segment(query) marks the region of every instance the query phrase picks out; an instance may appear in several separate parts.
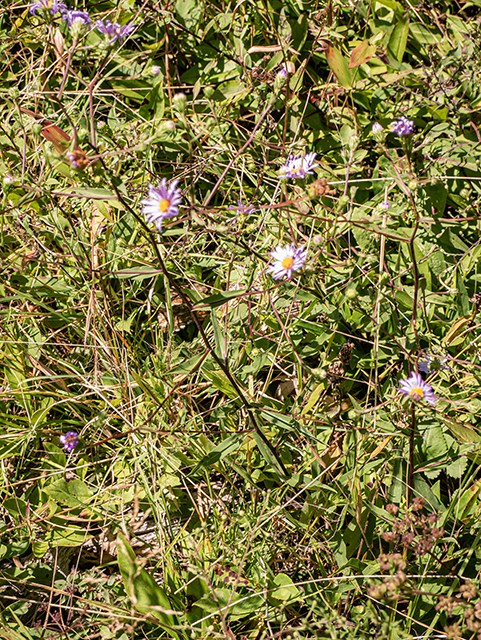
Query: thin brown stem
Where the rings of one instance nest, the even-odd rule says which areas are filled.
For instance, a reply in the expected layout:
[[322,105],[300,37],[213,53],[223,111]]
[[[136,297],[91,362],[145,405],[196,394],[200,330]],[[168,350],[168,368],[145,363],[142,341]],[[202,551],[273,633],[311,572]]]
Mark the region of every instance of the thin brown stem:
[[[157,258],[161,271],[169,283],[170,287],[177,293],[188,310],[197,329],[206,347],[219,367],[223,372],[236,392],[244,408],[255,431],[264,444],[269,450],[279,466],[282,474],[286,477],[288,476],[287,470],[284,464],[275,448],[265,435],[258,423],[251,406],[239,385],[231,373],[227,363],[222,361],[217,355],[206,334],[189,298],[185,294],[182,289],[167,269],[157,244],[150,229],[145,222],[131,206],[126,201],[118,189],[114,181],[110,182],[119,200],[130,212],[146,231]],[[106,168],[101,157],[99,159],[106,170]]]

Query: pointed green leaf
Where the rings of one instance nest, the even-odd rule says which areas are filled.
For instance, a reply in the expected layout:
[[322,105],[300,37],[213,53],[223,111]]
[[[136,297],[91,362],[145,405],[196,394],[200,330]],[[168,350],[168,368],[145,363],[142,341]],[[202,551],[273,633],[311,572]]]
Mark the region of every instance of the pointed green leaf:
[[398,22],[393,31],[390,38],[387,49],[389,55],[393,56],[398,62],[401,62],[406,48],[409,30],[409,18],[407,14]]
[[135,608],[142,613],[157,618],[161,624],[169,629],[169,633],[179,640],[179,635],[171,628],[177,623],[168,597],[165,591],[137,561],[136,555],[125,538],[120,534],[118,541],[118,564],[126,591]]

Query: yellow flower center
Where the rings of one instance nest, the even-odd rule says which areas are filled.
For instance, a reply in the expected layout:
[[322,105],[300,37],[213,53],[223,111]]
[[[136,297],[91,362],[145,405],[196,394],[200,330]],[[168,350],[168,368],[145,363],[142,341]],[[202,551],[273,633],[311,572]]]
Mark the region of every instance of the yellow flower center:
[[169,208],[171,203],[170,200],[166,199],[162,199],[159,203],[159,209],[161,213],[165,213]]
[[282,262],[282,267],[287,270],[291,269],[294,263],[294,259],[291,257],[286,257]]
[[409,393],[409,396],[416,400],[422,399],[424,397],[424,393],[421,387],[413,387]]

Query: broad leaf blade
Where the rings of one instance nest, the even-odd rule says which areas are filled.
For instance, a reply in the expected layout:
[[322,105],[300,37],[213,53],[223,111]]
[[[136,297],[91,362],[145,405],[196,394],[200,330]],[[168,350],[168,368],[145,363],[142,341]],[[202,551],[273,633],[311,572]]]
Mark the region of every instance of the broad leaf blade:
[[375,55],[376,51],[376,45],[369,45],[369,40],[365,40],[353,49],[350,56],[349,69],[359,66],[365,63]]
[[156,617],[162,625],[168,628],[173,637],[180,638],[172,628],[176,623],[170,602],[165,591],[152,577],[149,573],[138,564],[136,556],[126,539],[120,534],[118,541],[118,563],[124,585],[127,593],[135,608],[142,613]]
[[58,153],[64,154],[71,140],[70,136],[59,127],[54,124],[49,124],[43,128],[41,132],[43,137],[48,141],[52,143]]
[[407,14],[396,25],[391,35],[388,45],[388,53],[392,56],[399,62],[401,62],[406,48],[409,30],[409,18]]
[[333,47],[329,43],[326,53],[327,62],[331,70],[341,85],[346,88],[352,88],[352,79],[348,64],[341,52]]

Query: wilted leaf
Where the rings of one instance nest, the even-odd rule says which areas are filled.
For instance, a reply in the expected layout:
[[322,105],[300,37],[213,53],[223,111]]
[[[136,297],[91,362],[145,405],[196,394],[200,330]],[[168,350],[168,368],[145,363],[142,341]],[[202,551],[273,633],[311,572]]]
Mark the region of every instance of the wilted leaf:
[[447,333],[443,340],[443,344],[447,346],[451,345],[455,340],[457,336],[461,333],[472,318],[472,315],[466,315],[457,319],[453,324]]
[[326,53],[327,62],[331,70],[341,85],[346,88],[352,87],[352,78],[348,63],[340,51],[335,48],[329,43]]
[[369,40],[365,40],[354,48],[350,56],[349,69],[359,66],[366,62],[374,56],[376,52],[376,47],[369,44]]

